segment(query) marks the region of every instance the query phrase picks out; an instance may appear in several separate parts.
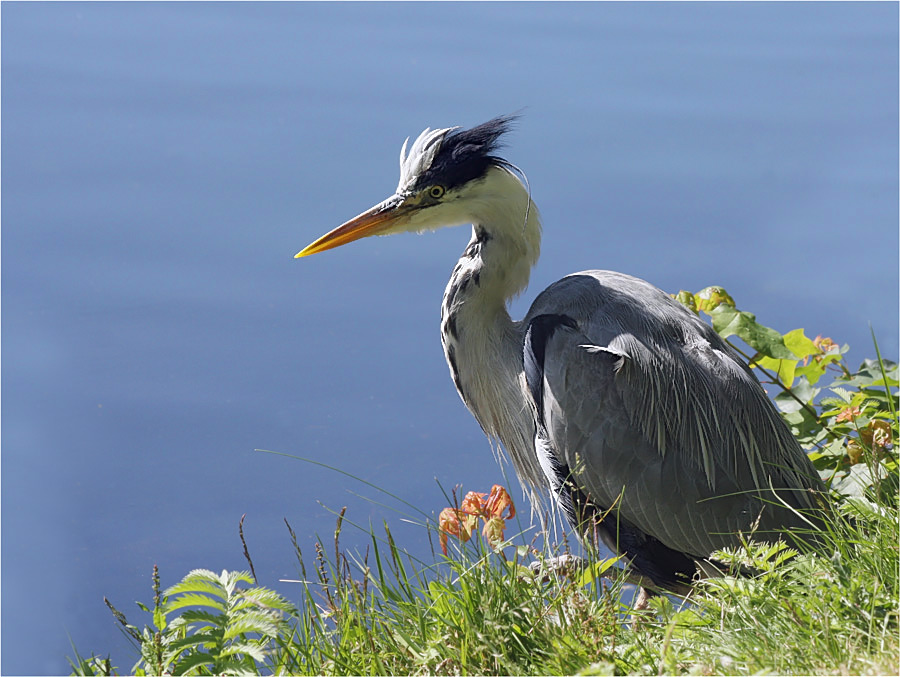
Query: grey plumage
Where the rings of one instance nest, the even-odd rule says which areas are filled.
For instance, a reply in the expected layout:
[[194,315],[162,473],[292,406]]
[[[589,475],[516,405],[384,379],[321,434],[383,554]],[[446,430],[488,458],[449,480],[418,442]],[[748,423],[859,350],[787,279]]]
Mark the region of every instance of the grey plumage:
[[795,441],[749,368],[709,326],[662,291],[635,277],[608,271],[587,271],[565,277],[538,295],[523,321],[512,321],[505,304],[526,287],[530,271],[539,256],[541,230],[539,213],[512,165],[496,155],[500,139],[513,120],[504,116],[469,130],[427,130],[408,148],[401,150],[401,179],[395,195],[312,243],[297,256],[309,255],[366,236],[472,223],[472,238],[453,271],[442,302],[441,338],[452,377],[461,397],[488,436],[501,442],[525,486],[550,493],[581,536],[602,541],[625,555],[636,570],[664,589],[685,590],[694,571],[714,550],[737,544],[740,535],[808,540],[818,523],[816,498],[824,489],[809,459]]
[[[791,530],[804,541],[811,530],[810,516],[816,511],[814,491],[823,489],[816,472],[739,356],[695,315],[652,286],[633,277],[607,271],[590,271],[565,277],[537,298],[524,322],[530,323],[550,312],[577,319],[576,327],[562,326],[548,339],[542,369],[543,403],[536,415],[546,421],[538,447],[568,467],[574,483],[598,511],[612,509],[626,524],[697,561],[706,558],[713,550],[736,545],[738,533],[771,540]],[[673,581],[664,570],[643,572],[662,586]],[[600,530],[600,537],[615,548],[616,531]],[[571,385],[590,384],[588,389]]]

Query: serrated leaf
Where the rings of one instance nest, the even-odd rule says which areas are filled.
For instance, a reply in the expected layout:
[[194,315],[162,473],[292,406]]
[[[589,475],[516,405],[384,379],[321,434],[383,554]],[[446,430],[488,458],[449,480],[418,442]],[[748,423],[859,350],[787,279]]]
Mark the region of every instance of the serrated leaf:
[[192,652],[176,663],[172,674],[177,675],[183,675],[195,668],[205,665],[214,665],[214,661],[211,656],[203,652]]
[[276,619],[259,614],[244,614],[240,618],[232,620],[225,628],[224,636],[226,640],[235,638],[243,634],[255,633],[271,637],[276,637],[279,633],[282,624]]
[[244,582],[251,586],[255,584],[255,580],[249,571],[222,571],[222,579],[227,580],[230,585],[233,586],[239,582]]
[[199,568],[190,571],[181,581],[195,580],[198,579],[211,581],[214,582],[219,582],[219,575],[210,570]]
[[795,385],[791,388],[791,392],[806,403],[812,403],[814,399],[821,391],[821,389],[813,387],[809,382],[801,378],[796,381]]
[[223,626],[227,621],[227,616],[224,614],[214,614],[207,611],[192,609],[188,609],[181,614],[181,618],[187,623],[206,623],[216,628]]
[[189,580],[186,578],[166,590],[166,595],[170,597],[175,595],[187,593],[194,593],[208,595],[223,599],[227,599],[227,593],[221,585],[202,579],[195,579]]
[[232,611],[239,611],[245,609],[268,609],[277,610],[289,614],[293,614],[295,610],[294,606],[282,596],[275,592],[265,588],[253,588],[239,593],[231,600],[231,607]]
[[248,642],[235,642],[224,648],[220,656],[233,656],[239,654],[250,656],[258,662],[263,662],[265,659],[265,650],[256,643]]
[[285,598],[276,592],[265,588],[252,588],[242,593],[244,597],[253,601],[257,604],[261,606],[276,608],[286,612],[291,612],[294,608],[292,604]]
[[221,635],[214,633],[195,633],[179,639],[171,644],[170,649],[176,652],[178,652],[191,647],[195,647],[199,645],[204,645],[208,647],[217,647],[221,642]]
[[833,386],[828,389],[837,396],[840,400],[842,404],[850,404],[852,401],[854,393],[844,388],[837,386]]
[[208,607],[224,613],[226,609],[225,604],[203,594],[197,594],[189,593],[170,600],[168,609],[170,612],[187,607],[194,606]]

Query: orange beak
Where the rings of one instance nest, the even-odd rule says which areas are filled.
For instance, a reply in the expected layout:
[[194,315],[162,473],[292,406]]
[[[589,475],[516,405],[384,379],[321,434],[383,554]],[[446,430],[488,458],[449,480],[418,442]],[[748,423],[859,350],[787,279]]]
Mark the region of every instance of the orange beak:
[[338,247],[356,240],[373,235],[383,234],[404,217],[408,212],[403,206],[403,200],[398,196],[393,196],[341,225],[319,238],[295,255],[296,259]]

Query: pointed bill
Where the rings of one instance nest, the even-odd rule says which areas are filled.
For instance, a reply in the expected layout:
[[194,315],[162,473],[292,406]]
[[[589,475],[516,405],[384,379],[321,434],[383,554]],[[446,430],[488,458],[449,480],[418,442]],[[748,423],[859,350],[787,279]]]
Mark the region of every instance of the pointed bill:
[[401,196],[394,195],[322,236],[295,255],[296,259],[338,247],[361,238],[384,233],[406,216],[408,210],[403,208],[404,201]]

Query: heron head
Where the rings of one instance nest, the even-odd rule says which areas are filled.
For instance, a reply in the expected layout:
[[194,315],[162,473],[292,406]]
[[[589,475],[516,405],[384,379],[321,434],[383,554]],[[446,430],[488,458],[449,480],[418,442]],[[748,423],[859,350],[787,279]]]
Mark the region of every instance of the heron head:
[[299,258],[337,247],[367,236],[421,231],[472,222],[473,201],[478,199],[479,189],[492,168],[509,169],[509,163],[493,154],[499,148],[501,135],[508,130],[515,118],[511,116],[501,116],[467,130],[457,128],[425,129],[409,147],[409,138],[403,145],[400,155],[400,181],[393,195],[314,241],[294,257]]

